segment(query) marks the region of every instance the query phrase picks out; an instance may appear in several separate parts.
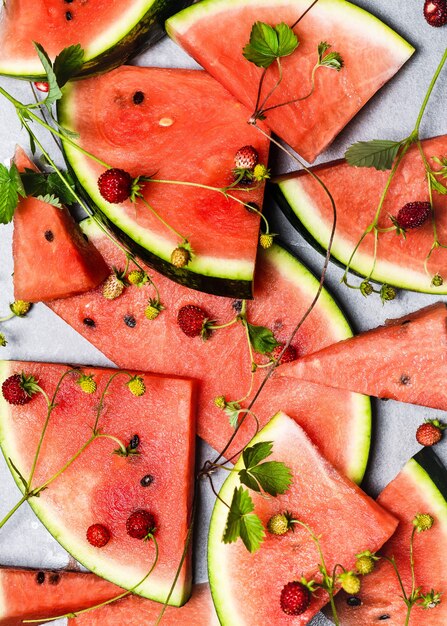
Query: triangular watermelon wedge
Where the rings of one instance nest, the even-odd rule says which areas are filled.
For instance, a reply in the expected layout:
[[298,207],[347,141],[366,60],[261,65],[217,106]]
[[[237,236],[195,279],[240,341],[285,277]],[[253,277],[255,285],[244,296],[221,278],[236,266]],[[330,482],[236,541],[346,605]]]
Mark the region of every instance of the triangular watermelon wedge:
[[[66,208],[59,208],[32,196],[20,199],[14,215],[13,249],[14,263],[14,295],[16,299],[31,302],[46,301],[66,297],[95,288],[108,276],[109,270],[102,257],[95,247],[83,234]],[[14,160],[19,170],[38,170],[21,148],[17,148]]]
[[[144,509],[152,513],[157,528],[156,535],[160,551],[159,561],[150,577],[138,589],[139,594],[157,601],[164,601],[172,584],[183,553],[190,520],[193,486],[195,432],[194,421],[194,386],[192,381],[179,378],[141,374],[147,391],[139,397],[132,395],[126,385],[130,375],[120,373],[109,386],[104,401],[104,409],[98,423],[101,432],[117,436],[127,447],[138,436],[137,442],[132,444],[139,454],[123,457],[113,453],[118,447],[116,441],[104,438],[95,441],[53,482],[40,495],[29,499],[29,504],[53,536],[80,562],[93,572],[124,588],[132,588],[146,575],[154,559],[154,542],[140,542],[126,533],[126,521],[135,510]],[[92,374],[97,384],[97,392],[87,395],[77,383],[79,376],[76,372],[66,376],[63,380],[42,446],[32,486],[36,488],[61,469],[91,436],[101,396],[110,377],[117,371],[97,368],[82,368],[83,373]],[[23,406],[8,404],[2,395],[0,399],[0,445],[20,490],[25,489],[11,463],[28,479],[47,411],[43,396],[39,393]],[[33,375],[47,394],[52,395],[61,376],[71,368],[64,365],[2,361],[0,365],[0,383],[15,373]],[[182,605],[189,596],[191,584],[191,560],[188,554],[169,602],[174,605]],[[87,540],[86,533],[89,526],[100,523],[106,527],[111,535],[109,542],[102,548],[93,547]]]
[[[270,518],[277,513],[289,511],[293,517],[308,525],[319,539],[328,571],[331,572],[337,563],[349,570],[354,568],[357,553],[367,550],[375,551],[394,533],[398,521],[350,481],[338,473],[320,454],[301,428],[284,413],[278,413],[255,437],[249,445],[266,441],[273,442],[273,454],[267,458],[285,463],[292,471],[292,485],[286,493],[275,498],[266,498],[264,494],[250,492],[257,513],[265,529]],[[328,595],[320,590],[312,598],[308,609],[299,616],[285,615],[280,606],[281,589],[288,583],[304,576],[309,580],[320,578],[318,567],[320,561],[316,547],[309,534],[303,527],[296,525],[293,531],[278,537],[266,531],[265,541],[254,555],[247,550],[240,539],[230,545],[222,542],[229,510],[224,503],[231,503],[235,488],[240,486],[239,475],[233,472],[229,475],[220,492],[214,508],[209,532],[208,557],[211,590],[221,626],[248,626],[262,624],[280,626],[304,626],[328,600]],[[242,456],[234,468],[238,470],[245,468]]]
[[[414,542],[415,576],[416,585],[421,587],[422,593],[429,593],[432,589],[441,593],[441,602],[438,606],[428,609],[413,607],[410,626],[439,626],[447,624],[447,603],[445,597],[447,590],[447,571],[445,565],[447,550],[447,471],[432,449],[424,448],[408,461],[400,473],[379,495],[378,502],[399,519],[399,525],[395,534],[378,553],[395,559],[406,592],[410,593],[412,585],[409,552],[410,537],[413,529],[412,520],[418,513],[428,513],[435,519],[433,527],[428,531],[416,535]],[[383,624],[390,626],[402,626],[405,622],[407,608],[402,599],[402,593],[395,573],[390,563],[383,560],[377,562],[374,572],[363,578],[360,593],[353,598],[342,591],[335,600],[341,625],[348,626]]]
[[21,626],[24,619],[46,619],[67,613],[84,609],[103,602],[122,593],[122,589],[92,574],[59,570],[41,570],[21,569],[0,567],[0,626]]
[[321,350],[305,356],[293,363],[284,365],[279,371],[280,375],[307,381],[323,383],[328,386],[354,391],[382,398],[386,398],[445,410],[447,406],[445,387],[447,372],[447,309],[445,303],[440,302],[398,319],[389,320],[385,325],[327,347]]
[[[271,129],[307,160],[311,162],[327,147],[342,129],[384,83],[392,77],[414,52],[414,48],[374,16],[345,0],[319,0],[294,29],[300,41],[298,49],[291,55],[282,59],[283,80],[268,104],[270,106],[309,94],[311,71],[317,60],[317,48],[320,41],[328,42],[343,58],[344,66],[340,73],[325,69],[317,71],[315,93],[306,100],[268,111],[266,120]],[[170,18],[166,24],[168,34],[252,112],[257,98],[258,87],[262,69],[247,61],[242,55],[242,49],[248,43],[252,26],[259,21],[273,26],[282,22],[293,25],[312,4],[309,0],[208,0],[199,2]],[[262,93],[266,95],[278,79],[278,71],[273,67],[267,72]]]

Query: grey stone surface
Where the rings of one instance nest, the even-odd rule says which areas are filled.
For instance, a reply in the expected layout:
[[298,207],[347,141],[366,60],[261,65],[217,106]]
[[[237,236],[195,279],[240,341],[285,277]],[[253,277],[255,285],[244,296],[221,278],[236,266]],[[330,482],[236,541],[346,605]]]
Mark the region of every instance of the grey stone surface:
[[[447,43],[447,29],[431,29],[425,22],[422,15],[423,0],[358,0],[357,4],[371,11],[395,28],[417,48],[416,54],[398,75],[380,91],[339,136],[330,149],[320,157],[320,162],[340,157],[353,141],[377,138],[400,139],[411,130],[430,79]],[[104,356],[43,305],[35,305],[28,319],[15,319],[2,326],[1,330],[7,334],[9,342],[7,348],[1,348],[0,358],[13,359],[79,362],[102,365],[112,365]],[[418,448],[414,435],[417,426],[425,417],[440,416],[440,412],[392,402],[374,402],[374,436],[371,458],[363,487],[375,497]],[[28,508],[24,506],[1,531],[0,564],[48,567],[60,567],[68,564],[68,557],[40,524]],[[331,263],[326,284],[342,305],[356,331],[378,326],[388,317],[398,316],[440,299],[436,296],[402,292],[395,301],[383,307],[378,299],[366,299],[340,285],[341,270]],[[272,202],[268,208],[275,229],[296,253],[316,274],[321,271],[322,259],[288,223]],[[446,109],[447,67],[434,93],[422,126],[422,136],[429,136],[447,132]],[[195,574],[198,581],[206,579],[206,532],[214,497],[206,486],[202,485],[200,499],[201,503],[195,550]],[[26,139],[9,103],[0,100],[0,163],[11,156],[16,143],[26,144]],[[178,67],[198,67],[174,44],[166,38],[137,60],[138,64]],[[0,234],[0,316],[12,299],[11,227],[1,226]],[[0,515],[5,513],[19,496],[2,458],[0,462]],[[30,100],[30,92],[27,84],[1,77],[0,84],[19,99]],[[295,169],[293,164],[276,154],[276,171]],[[447,463],[447,441],[437,446],[437,452]],[[46,136],[45,143],[62,166],[62,161],[50,139]],[[210,449],[203,442],[199,447],[201,459],[209,457]],[[318,617],[311,623],[315,626],[329,623],[322,617]]]

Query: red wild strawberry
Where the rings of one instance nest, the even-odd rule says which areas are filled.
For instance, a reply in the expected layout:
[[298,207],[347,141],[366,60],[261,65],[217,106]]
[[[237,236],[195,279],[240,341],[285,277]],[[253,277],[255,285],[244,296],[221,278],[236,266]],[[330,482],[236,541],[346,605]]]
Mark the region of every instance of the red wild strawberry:
[[399,228],[402,230],[412,229],[420,226],[429,218],[431,211],[431,206],[429,202],[411,202],[402,207],[399,211],[395,220]]
[[282,590],[280,600],[281,609],[288,615],[301,615],[306,611],[310,603],[310,592],[308,588],[298,581],[293,581],[285,585]]
[[21,374],[14,374],[5,380],[2,385],[2,393],[4,398],[9,404],[18,405],[23,405],[29,402],[34,394],[39,390],[36,379],[32,376],[27,376],[23,373]]
[[144,539],[155,530],[155,521],[153,515],[149,512],[143,509],[138,509],[130,515],[126,522],[126,527],[127,533],[130,537],[138,539]]
[[86,536],[89,543],[93,546],[99,548],[103,547],[109,542],[110,538],[110,532],[107,527],[101,524],[92,524],[87,530]]
[[239,149],[235,155],[234,160],[236,170],[237,169],[253,170],[255,166],[258,162],[258,154],[255,148],[251,145],[247,145]]
[[425,446],[432,446],[439,442],[442,437],[443,431],[447,426],[440,421],[435,419],[436,420],[428,420],[424,423],[419,426],[416,432],[416,438],[419,444]]
[[212,323],[203,309],[194,305],[187,305],[180,308],[177,317],[177,322],[183,333],[190,337],[202,336],[203,339],[207,339]]
[[[280,360],[280,364],[290,363],[298,358],[298,354],[296,349],[293,345],[289,345],[284,352],[284,353]],[[276,360],[278,359],[283,349],[285,344],[280,344],[272,351],[271,356]]]
[[132,192],[132,178],[129,173],[121,169],[116,168],[112,168],[105,171],[98,179],[98,186],[101,196],[107,201],[111,203],[122,203],[130,197]]
[[424,9],[424,16],[428,24],[434,27],[439,27],[443,26],[447,24],[447,0],[425,0]]
[[49,83],[47,82],[36,81],[38,82],[34,82],[34,86],[40,91],[46,93],[49,91]]

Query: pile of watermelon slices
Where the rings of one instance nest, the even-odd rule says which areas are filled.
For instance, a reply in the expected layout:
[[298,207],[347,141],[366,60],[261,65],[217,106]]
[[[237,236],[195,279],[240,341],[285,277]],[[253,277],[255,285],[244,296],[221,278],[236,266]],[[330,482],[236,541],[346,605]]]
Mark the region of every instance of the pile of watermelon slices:
[[[129,8],[98,3],[94,17],[85,2],[37,2],[31,20],[29,1],[7,0],[0,24],[0,74],[28,80],[45,80],[31,41],[40,40],[52,58],[65,46],[81,43],[87,52],[77,80],[67,84],[57,105],[58,122],[66,131],[61,146],[72,180],[92,216],[78,223],[51,198],[20,197],[13,220],[14,296],[18,301],[42,302],[120,369],[10,359],[0,361],[0,447],[21,496],[64,549],[90,572],[0,568],[0,625],[9,626],[67,616],[69,626],[137,626],[162,623],[173,626],[307,625],[330,599],[321,589],[308,596],[303,608],[291,609],[282,593],[301,578],[321,580],[320,555],[308,531],[300,526],[280,536],[268,529],[271,518],[286,511],[307,525],[317,537],[329,572],[340,562],[349,571],[356,568],[356,554],[369,551],[394,558],[407,590],[412,583],[407,553],[414,515],[427,512],[436,520],[432,532],[422,534],[415,547],[415,576],[425,592],[447,586],[442,557],[446,554],[447,470],[429,449],[416,454],[375,501],[359,487],[367,469],[373,433],[370,396],[445,410],[447,307],[442,301],[354,337],[348,321],[331,295],[283,243],[269,241],[262,215],[265,184],[243,181],[232,190],[241,147],[267,169],[271,132],[276,134],[309,163],[315,161],[354,116],[413,54],[414,48],[377,18],[345,0],[320,0],[311,7],[308,0],[203,0],[191,6],[184,0],[138,0]],[[325,38],[344,58],[343,72],[319,72],[312,98],[271,110],[257,128],[247,123],[254,109],[261,70],[241,56],[254,22],[292,24],[299,39],[299,53],[283,59],[284,80],[269,104],[304,95],[319,42]],[[245,468],[247,446],[273,445],[269,462],[285,462],[291,473],[291,487],[276,497],[250,491],[264,540],[259,550],[247,549],[247,540],[222,541],[229,528],[228,505],[243,488],[239,472]],[[404,624],[406,611],[395,574],[383,558],[355,594],[339,592],[334,601],[341,624]],[[229,458],[229,474],[216,497],[208,537],[208,583],[193,584],[192,520],[197,513],[196,435]],[[293,211],[324,248],[331,219],[312,174],[292,173],[279,182],[286,212]],[[420,264],[430,234],[422,230],[394,258],[385,241],[373,278],[416,290],[425,290]],[[349,191],[359,185],[356,171],[342,163],[317,168],[342,209],[341,231],[337,230],[333,254],[344,263],[343,244],[357,240]],[[121,65],[157,39],[165,20],[166,33],[206,70],[137,67]],[[144,179],[137,200],[107,202],[97,182],[107,167]],[[394,195],[404,204],[403,180],[414,177],[413,192],[422,189],[419,156],[412,150]],[[428,610],[417,607],[410,623],[434,626],[446,620],[447,602]],[[20,147],[13,158],[20,173],[40,170]],[[176,266],[171,253],[185,238],[192,249],[186,264]],[[444,135],[424,142],[427,159],[444,151]],[[385,180],[376,172],[361,195],[371,199]],[[267,350],[245,340],[256,331],[273,342]],[[354,270],[367,275],[372,252],[366,249]],[[143,266],[150,278],[137,284],[128,276]],[[267,93],[278,78],[273,67],[262,82]],[[31,376],[40,388],[23,391]],[[288,346],[296,322],[305,319]],[[252,407],[256,419],[238,413]],[[195,317],[207,324],[197,331]],[[264,376],[276,358],[279,366]]]

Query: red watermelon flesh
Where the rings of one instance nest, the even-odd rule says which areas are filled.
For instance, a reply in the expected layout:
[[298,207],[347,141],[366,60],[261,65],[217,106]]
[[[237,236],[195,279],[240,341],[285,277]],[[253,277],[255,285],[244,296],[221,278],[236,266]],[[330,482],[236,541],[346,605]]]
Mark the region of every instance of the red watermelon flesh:
[[[317,166],[316,172],[331,191],[337,206],[337,229],[332,249],[333,256],[346,265],[363,232],[372,221],[390,172],[350,166],[344,160]],[[431,285],[431,276],[437,273],[447,277],[447,255],[445,249],[439,248],[434,251],[428,263],[429,276],[424,269],[424,261],[433,243],[433,229],[431,220],[427,220],[421,227],[407,231],[405,239],[394,232],[380,233],[378,240],[377,259],[372,278],[379,281],[418,291],[446,293],[447,280],[443,286],[434,289]],[[323,248],[327,247],[332,221],[332,208],[320,187],[310,175],[294,173],[287,175],[279,186],[289,206],[310,234]],[[400,209],[408,203],[419,201],[426,202],[429,198],[425,169],[417,146],[412,146],[397,171],[384,204],[379,224],[380,229],[392,227],[389,215],[397,216]],[[352,261],[351,269],[364,276],[369,276],[373,265],[374,238],[372,234],[366,237]],[[445,242],[447,235],[447,198],[433,190],[433,205],[439,240]],[[423,150],[433,170],[438,170],[440,166],[432,159],[447,154],[447,134],[422,141]]]
[[[59,119],[64,126],[79,134],[78,144],[112,166],[125,169],[133,176],[152,176],[158,179],[201,184],[221,188],[234,182],[235,153],[243,146],[250,145],[256,149],[260,163],[267,164],[269,141],[246,123],[248,111],[219,84],[204,72],[179,69],[144,68],[127,66],[93,79],[74,82],[67,86],[58,110]],[[235,292],[237,282],[244,281],[247,292],[239,294],[250,297],[258,240],[259,216],[249,211],[240,203],[213,190],[183,185],[148,183],[143,188],[144,198],[167,223],[188,239],[194,252],[192,260],[180,271],[170,264],[171,253],[182,240],[161,223],[141,201],[111,204],[103,199],[98,189],[97,180],[104,168],[65,143],[65,153],[76,176],[95,203],[120,232],[140,246],[137,251],[156,269],[185,284],[207,291],[214,292],[213,277],[223,283],[217,295]],[[264,184],[247,191],[231,192],[236,198],[262,206]],[[136,104],[133,97],[137,93],[144,99]]]
[[[375,93],[378,89],[392,77],[414,52],[413,48],[379,20],[360,8],[343,0],[320,0],[294,29],[300,41],[298,49],[291,55],[282,59],[283,73],[282,83],[267,104],[271,106],[304,96],[310,91],[310,74],[317,61],[317,46],[322,40],[332,44],[331,50],[339,51],[344,61],[342,72],[321,68],[317,71],[315,93],[308,99],[267,112],[267,122],[272,130],[280,136],[308,161],[313,161],[331,142],[341,130]],[[262,69],[247,61],[242,55],[242,49],[248,43],[252,26],[259,21],[272,25],[282,22],[292,26],[310,6],[310,0],[247,0],[243,3],[232,0],[215,0],[200,3],[179,13],[166,22],[168,34],[248,108],[253,112]],[[262,93],[266,95],[278,79],[276,64],[267,73]]]
[[[319,538],[326,565],[330,573],[338,562],[349,570],[353,569],[357,553],[369,549],[374,552],[392,535],[397,525],[397,520],[349,480],[341,475],[320,454],[301,428],[285,414],[279,412],[249,445],[264,441],[273,441],[273,453],[267,460],[283,461],[292,471],[292,484],[286,493],[275,498],[266,498],[264,494],[250,492],[258,515],[264,527],[274,514],[290,510],[294,518],[308,525]],[[211,522],[208,547],[210,584],[214,602],[222,626],[249,626],[261,624],[280,626],[304,626],[328,600],[327,594],[321,590],[312,597],[309,607],[301,616],[285,615],[280,606],[280,592],[287,583],[305,576],[309,580],[320,578],[318,567],[320,560],[317,549],[308,532],[296,524],[293,531],[281,536],[266,533],[265,541],[257,552],[250,553],[240,540],[226,545],[222,541],[229,509],[220,500],[216,500]],[[235,489],[240,486],[238,474],[232,472],[219,493],[224,502],[230,503]],[[240,470],[244,467],[242,458],[235,467]]]
[[[160,613],[162,605],[140,597],[133,596],[116,602],[88,613],[82,614],[77,617],[68,621],[68,626],[153,626]],[[167,607],[161,622],[164,626],[218,626],[219,624],[214,608],[208,584],[202,583],[194,586],[190,600],[183,607]]]
[[[107,277],[109,270],[103,259],[92,243],[86,241],[81,231],[66,208],[60,209],[31,196],[20,199],[14,215],[13,251],[14,261],[14,295],[16,299],[31,302],[46,301],[69,296],[93,289]],[[26,168],[38,171],[21,148],[18,148],[14,160],[20,172]]]
[[387,398],[445,410],[447,406],[445,390],[445,382],[447,374],[447,311],[445,303],[440,302],[398,319],[390,320],[387,324],[303,357],[294,363],[286,364],[279,373],[300,381],[323,382],[329,386],[363,393],[381,398]]
[[[52,309],[114,362],[122,366],[126,364],[159,372],[174,371],[181,375],[192,376],[200,380],[198,403],[198,434],[216,449],[221,449],[233,432],[226,414],[215,406],[214,397],[224,394],[227,400],[238,400],[248,392],[250,384],[250,359],[241,324],[213,333],[206,343],[199,338],[192,339],[183,334],[177,323],[177,312],[182,306],[192,304],[203,308],[211,318],[222,324],[235,316],[234,301],[188,290],[154,273],[153,278],[160,291],[162,303],[167,308],[152,322],[145,318],[144,311],[153,292],[150,288],[128,288],[116,301],[106,301],[99,290],[50,304]],[[283,377],[275,376],[269,383],[254,409],[261,424],[265,424],[277,410],[283,408],[303,426],[322,451],[339,469],[358,481],[362,478],[369,450],[370,424],[369,403],[364,397],[307,383],[298,385]],[[285,341],[316,293],[318,283],[293,256],[277,245],[260,255],[254,301],[248,303],[248,318],[251,323],[264,325],[272,330],[279,341]],[[323,292],[318,305],[303,326],[294,342],[299,354],[304,354],[352,334],[345,320],[327,292]],[[110,241],[90,225],[84,229],[110,264],[120,266],[124,258]],[[230,452],[235,453],[253,432],[254,424],[247,421]],[[263,370],[256,372],[254,390],[261,383]],[[131,328],[124,322],[130,315],[137,323]]]
[[[442,626],[447,623],[447,603],[444,596],[447,590],[447,574],[445,566],[445,551],[447,543],[447,489],[446,470],[431,449],[423,449],[410,460],[399,474],[384,490],[377,501],[399,520],[397,531],[378,553],[395,558],[406,592],[411,592],[411,573],[409,557],[409,543],[413,527],[412,520],[417,513],[430,513],[435,520],[433,527],[428,531],[416,535],[414,542],[415,576],[416,585],[422,587],[422,593],[428,593],[433,589],[442,593],[440,605],[432,609],[413,608],[409,626]],[[358,597],[362,603],[357,606],[349,606],[347,593],[341,592],[335,599],[340,622],[344,626],[375,626],[383,623],[389,626],[401,626],[405,623],[406,607],[401,598],[402,593],[395,572],[387,561],[382,560],[377,563],[373,573],[362,578],[362,587]]]
[[[125,588],[135,586],[148,571],[154,557],[153,542],[142,543],[126,534],[126,521],[131,513],[138,509],[147,509],[154,515],[160,552],[159,562],[151,576],[138,590],[140,594],[162,602],[166,598],[180,561],[188,528],[193,489],[195,428],[193,407],[194,387],[190,380],[142,374],[147,391],[140,397],[133,396],[125,385],[130,377],[120,374],[112,383],[108,390],[99,424],[101,432],[118,436],[127,446],[135,434],[139,436],[138,454],[125,458],[112,453],[117,447],[116,442],[103,438],[96,441],[37,498],[31,498],[29,503],[38,516],[60,543],[79,561],[92,571]],[[101,393],[114,370],[90,368],[82,370],[93,375],[99,389],[92,395],[85,394],[77,383],[77,374],[65,378],[58,395],[36,469],[33,487],[39,486],[63,466],[90,437]],[[27,477],[29,473],[46,414],[45,400],[39,393],[28,404],[13,407],[0,397],[1,419],[0,434],[3,453]],[[47,394],[52,394],[61,376],[69,368],[64,365],[2,361],[0,367],[1,382],[18,371],[34,375]],[[178,606],[185,602],[190,592],[191,576],[191,562],[188,556],[182,569],[170,603]],[[112,536],[108,544],[100,549],[91,546],[85,537],[89,526],[96,523],[105,524]],[[142,487],[141,479],[150,473],[154,482]]]
[[1,567],[0,572],[0,626],[21,626],[24,619],[50,618],[70,612],[80,610],[107,600],[121,593],[122,589],[92,574],[68,571],[17,569]]

